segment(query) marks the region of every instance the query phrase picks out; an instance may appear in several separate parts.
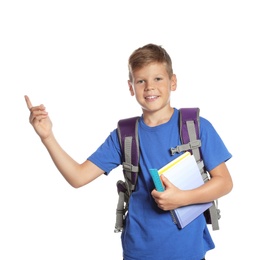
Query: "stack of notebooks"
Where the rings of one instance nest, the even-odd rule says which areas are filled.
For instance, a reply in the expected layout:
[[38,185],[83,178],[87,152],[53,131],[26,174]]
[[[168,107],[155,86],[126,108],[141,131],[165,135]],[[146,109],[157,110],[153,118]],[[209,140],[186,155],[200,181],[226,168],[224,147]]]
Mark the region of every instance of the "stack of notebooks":
[[[150,173],[154,182],[156,190],[160,191],[164,191],[165,189],[161,181],[160,176],[162,173],[166,177],[177,187],[182,190],[188,190],[196,188],[204,184],[199,168],[193,155],[188,152],[184,153],[160,169],[150,169]],[[170,211],[174,222],[180,230],[188,224],[211,206],[212,206],[212,202],[207,203],[196,204],[180,207],[176,209]]]

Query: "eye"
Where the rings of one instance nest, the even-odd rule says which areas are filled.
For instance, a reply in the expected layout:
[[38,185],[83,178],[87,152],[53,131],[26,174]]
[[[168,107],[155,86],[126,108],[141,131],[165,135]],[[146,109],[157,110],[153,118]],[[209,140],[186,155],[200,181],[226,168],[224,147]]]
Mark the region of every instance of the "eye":
[[157,77],[156,76],[155,81],[159,81],[163,79],[161,77]]
[[138,79],[137,84],[141,84],[144,83],[144,80],[139,80]]

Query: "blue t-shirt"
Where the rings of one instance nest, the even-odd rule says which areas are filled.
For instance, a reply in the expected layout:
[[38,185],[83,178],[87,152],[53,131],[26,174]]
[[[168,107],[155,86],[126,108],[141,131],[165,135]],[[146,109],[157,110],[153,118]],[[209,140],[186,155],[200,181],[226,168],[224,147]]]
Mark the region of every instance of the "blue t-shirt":
[[[181,154],[171,156],[170,152],[170,148],[176,146],[181,143],[179,131],[179,111],[175,109],[171,119],[167,122],[158,126],[150,127],[145,124],[141,117],[138,128],[140,147],[140,170],[136,190],[131,194],[128,213],[126,217],[124,229],[121,236],[124,260],[138,260],[142,259],[149,260],[199,260],[203,258],[207,251],[215,247],[207,227],[203,214],[198,217],[184,228],[179,230],[172,220],[170,212],[161,210],[156,204],[150,193],[155,188],[149,172],[150,168],[160,168]],[[210,122],[200,116],[200,135],[202,144],[201,149],[204,162],[207,169],[211,170],[223,162],[227,161],[231,156],[220,137],[215,130]],[[98,166],[108,174],[115,168],[122,163],[121,152],[116,128],[108,137],[105,141],[88,159]]]

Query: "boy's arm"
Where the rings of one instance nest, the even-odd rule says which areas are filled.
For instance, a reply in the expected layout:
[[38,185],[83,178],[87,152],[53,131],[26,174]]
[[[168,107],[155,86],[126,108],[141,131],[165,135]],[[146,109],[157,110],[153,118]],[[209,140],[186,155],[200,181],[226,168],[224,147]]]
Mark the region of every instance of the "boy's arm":
[[52,128],[52,123],[43,105],[37,106],[32,106],[31,102],[28,96],[25,96],[27,106],[30,111],[30,115],[29,120],[31,124],[45,146],[49,153],[53,161],[57,168],[70,185],[76,188],[80,187],[92,181],[104,173],[104,171],[91,162],[87,160],[81,164],[77,162],[66,153],[59,144],[56,139],[53,133]]
[[162,181],[165,187],[166,188],[164,192],[158,192],[155,190],[152,191],[152,195],[156,202],[159,207],[164,210],[171,210],[181,206],[184,206],[192,204],[209,202],[217,199],[227,194],[232,190],[233,184],[231,176],[225,163],[222,163],[210,171],[211,179],[201,186],[195,189],[191,190],[180,190],[169,181],[166,177],[162,176]]
[[217,199],[227,194],[232,190],[233,186],[233,182],[230,174],[226,164],[225,161],[217,166],[209,172],[211,179],[205,183],[205,184],[198,188],[194,190],[192,190],[190,198],[188,202],[189,204],[200,203],[209,202]]

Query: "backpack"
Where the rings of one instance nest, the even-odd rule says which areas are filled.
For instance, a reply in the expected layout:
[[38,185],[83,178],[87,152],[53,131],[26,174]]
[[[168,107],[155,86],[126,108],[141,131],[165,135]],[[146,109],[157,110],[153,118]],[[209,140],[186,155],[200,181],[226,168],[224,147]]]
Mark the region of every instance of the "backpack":
[[[124,179],[117,182],[117,190],[119,197],[116,212],[116,216],[115,233],[123,231],[123,223],[128,210],[130,196],[134,190],[137,183],[137,179],[139,171],[139,152],[138,129],[138,122],[140,117],[136,117],[128,118],[119,120],[117,128],[119,140],[123,158],[123,165],[122,163]],[[199,116],[200,108],[179,108],[180,116],[179,125],[180,131],[181,145],[177,145],[175,148],[171,147],[170,150],[171,155],[187,151],[191,152],[194,156],[199,168],[204,181],[205,182],[210,179],[209,174],[205,168],[202,158],[201,149],[201,141],[199,137],[200,125]],[[217,200],[215,200],[210,208],[203,213],[207,224],[211,224],[213,230],[219,230],[219,225],[218,221],[220,218],[220,210],[218,209]]]

